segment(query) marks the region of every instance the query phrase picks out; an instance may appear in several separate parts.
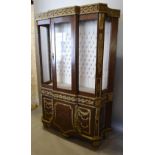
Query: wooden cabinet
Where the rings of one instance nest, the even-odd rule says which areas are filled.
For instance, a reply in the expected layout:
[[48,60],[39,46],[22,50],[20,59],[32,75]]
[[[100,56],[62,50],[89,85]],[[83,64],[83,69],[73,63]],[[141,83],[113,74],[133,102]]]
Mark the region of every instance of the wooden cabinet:
[[41,78],[41,90],[43,114],[42,119],[44,126],[58,129],[60,131],[67,136],[72,135],[81,136],[94,142],[101,140],[106,132],[111,128],[112,100],[114,73],[116,51],[117,39],[118,19],[120,15],[120,11],[115,9],[111,9],[105,4],[98,3],[100,4],[95,4],[82,6],[78,6],[53,10],[39,14],[36,19],[38,30],[38,38],[40,58]]

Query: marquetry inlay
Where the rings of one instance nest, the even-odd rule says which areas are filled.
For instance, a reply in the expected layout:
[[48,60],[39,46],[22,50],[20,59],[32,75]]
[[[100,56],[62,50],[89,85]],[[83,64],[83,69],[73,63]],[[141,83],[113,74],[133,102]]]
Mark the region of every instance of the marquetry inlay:
[[119,17],[120,15],[120,11],[115,9],[111,9],[105,4],[98,3],[96,4],[90,5],[86,5],[79,7],[81,6],[76,6],[64,8],[52,10],[50,10],[46,12],[41,13],[36,16],[36,20],[46,19],[51,18],[63,16],[65,16],[78,14],[82,14],[99,13],[104,13],[108,15],[108,16],[115,17]]
[[77,118],[79,121],[78,122],[78,126],[80,129],[80,131],[89,135],[91,132],[91,110],[83,107],[78,107],[77,112]]
[[75,96],[68,93],[66,93],[54,91],[50,89],[44,88],[42,86],[41,90],[41,94],[47,96],[53,97],[53,98],[62,100],[72,102],[76,102],[76,103],[78,102],[80,104],[85,104],[95,106],[101,106],[109,100],[110,102],[112,99],[112,95],[111,93],[102,95],[103,96],[99,98],[97,97],[98,98],[94,97],[95,98],[78,95],[75,95]]
[[103,13],[103,11],[106,12],[107,12],[108,8],[106,4],[102,4],[98,3],[100,4],[87,5],[81,6],[80,9],[80,14],[86,14],[93,13],[97,13],[102,11]]
[[77,6],[73,6],[75,7],[69,7],[60,9],[52,10],[51,10],[47,12],[38,14],[36,17],[37,20],[49,18],[52,18],[61,16],[65,16],[70,15],[79,14],[80,10],[81,9]]

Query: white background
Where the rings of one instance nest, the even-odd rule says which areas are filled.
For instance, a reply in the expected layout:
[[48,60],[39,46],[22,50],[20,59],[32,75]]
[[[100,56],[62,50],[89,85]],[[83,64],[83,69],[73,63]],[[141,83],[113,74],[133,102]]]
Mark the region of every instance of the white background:
[[[150,0],[146,1],[138,1],[130,0],[129,2],[125,1],[123,9],[124,10],[123,53],[124,51],[123,57],[124,61],[123,68],[123,84],[124,98],[123,96],[124,112],[124,155],[151,155],[155,154],[154,144],[155,134],[155,81],[155,41],[154,37],[155,33],[154,3]],[[31,154],[31,78],[31,57],[30,59],[31,53],[31,7],[29,1],[13,0],[15,1],[2,1],[0,7],[0,53],[0,121],[1,125],[0,130],[0,142],[1,146],[0,151],[0,155],[27,155]]]

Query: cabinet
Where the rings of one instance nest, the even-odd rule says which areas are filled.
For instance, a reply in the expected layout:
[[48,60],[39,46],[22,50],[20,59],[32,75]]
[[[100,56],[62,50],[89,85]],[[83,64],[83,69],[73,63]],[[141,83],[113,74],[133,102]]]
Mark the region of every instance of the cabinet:
[[111,130],[112,99],[114,74],[115,62],[117,39],[118,19],[120,15],[120,11],[118,10],[109,8],[106,4],[98,3],[100,4],[96,4],[81,6],[77,6],[53,10],[37,15],[36,20],[38,31],[38,40],[40,59],[41,87],[41,93],[43,114],[42,121],[45,127],[51,128],[55,128],[66,136],[74,135],[83,137],[91,141],[95,144],[103,138],[106,132]]

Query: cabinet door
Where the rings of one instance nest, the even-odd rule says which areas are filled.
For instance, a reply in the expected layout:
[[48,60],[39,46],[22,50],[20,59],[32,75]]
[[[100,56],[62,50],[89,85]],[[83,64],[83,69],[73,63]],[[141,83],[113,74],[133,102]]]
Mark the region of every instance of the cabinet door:
[[89,136],[94,136],[95,130],[95,108],[93,108],[82,106],[78,106],[76,114],[77,124],[79,132],[83,135],[83,134]]
[[50,54],[50,27],[49,29],[50,25],[50,24],[49,20],[41,20],[43,21],[38,21],[38,31],[39,43],[40,57],[41,73],[41,78],[42,84],[51,84],[52,82],[52,74],[51,70],[52,70]]
[[61,131],[61,132],[66,133],[70,133],[75,132],[74,125],[74,118],[75,108],[75,104],[66,102],[64,101],[54,99],[54,112],[55,110],[54,116],[53,125]]
[[82,15],[80,16],[79,29],[79,91],[93,94],[95,93],[95,85],[96,67],[96,60],[97,42],[97,16],[95,15]]
[[72,16],[69,16],[71,17],[64,17],[56,18],[51,20],[52,34],[52,56],[54,64],[53,63],[54,69],[54,74],[53,72],[54,78],[54,89],[68,91],[72,91],[74,86],[73,87],[73,83],[75,84],[73,76],[73,69],[75,66],[73,60],[74,62],[75,52],[75,41],[74,18],[76,17]]

